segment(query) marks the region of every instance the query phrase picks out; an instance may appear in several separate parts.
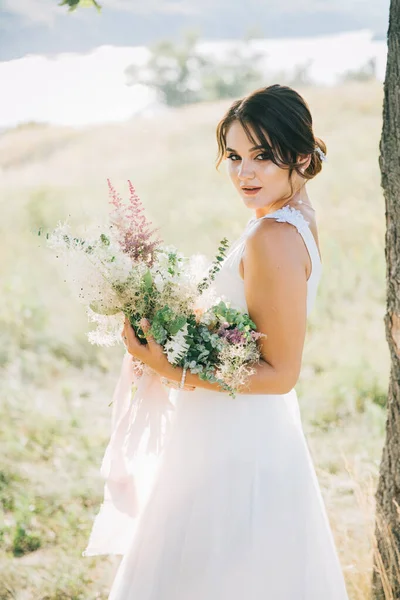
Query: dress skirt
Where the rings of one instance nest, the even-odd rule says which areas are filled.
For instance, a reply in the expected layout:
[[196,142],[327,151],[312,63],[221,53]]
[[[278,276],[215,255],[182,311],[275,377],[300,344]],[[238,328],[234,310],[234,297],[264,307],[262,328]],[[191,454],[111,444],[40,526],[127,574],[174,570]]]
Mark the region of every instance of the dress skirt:
[[342,572],[314,467],[303,431],[296,391],[281,395],[237,395],[234,399],[225,393],[197,388],[193,392],[171,390],[175,407],[174,421],[155,480],[111,589],[109,600],[348,600]]

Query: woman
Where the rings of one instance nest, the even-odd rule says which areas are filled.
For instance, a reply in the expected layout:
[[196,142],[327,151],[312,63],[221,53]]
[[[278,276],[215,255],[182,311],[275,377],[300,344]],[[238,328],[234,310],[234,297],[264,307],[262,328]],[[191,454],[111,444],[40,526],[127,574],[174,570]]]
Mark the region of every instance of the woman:
[[290,87],[274,85],[257,90],[232,105],[216,128],[219,150],[217,168],[223,159],[228,161],[230,178],[242,201],[254,213],[232,247],[215,281],[216,289],[235,305],[248,312],[259,330],[267,335],[260,343],[262,362],[234,400],[216,384],[200,380],[198,376],[171,366],[153,338],[143,347],[135,337],[132,327],[126,322],[123,335],[128,352],[154,369],[170,387],[185,385],[179,392],[174,391],[176,412],[174,425],[154,484],[129,547],[122,560],[108,600],[347,600],[348,596],[315,471],[304,436],[295,388],[300,372],[307,317],[313,307],[322,270],[314,211],[305,188],[307,182],[320,172],[326,149],[324,142],[314,136],[309,108],[303,98]]

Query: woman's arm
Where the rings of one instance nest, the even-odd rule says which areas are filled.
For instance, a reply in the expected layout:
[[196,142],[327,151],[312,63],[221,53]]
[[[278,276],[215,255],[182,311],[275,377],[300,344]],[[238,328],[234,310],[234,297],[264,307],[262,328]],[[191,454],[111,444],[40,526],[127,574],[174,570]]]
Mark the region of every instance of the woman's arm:
[[[271,366],[262,360],[259,365],[255,365],[254,368],[256,371],[249,379],[249,385],[238,389],[238,393],[257,394],[276,394],[285,393],[281,387],[281,382],[280,378]],[[185,384],[195,387],[198,387],[215,391],[227,393],[218,383],[213,383],[200,379],[197,374],[192,374],[188,370],[185,379]],[[180,383],[183,371],[183,367],[175,367],[171,365],[169,370],[167,367],[167,374],[162,375],[170,381],[172,381],[179,385],[173,386],[178,388]],[[268,392],[265,391],[265,381],[268,381]]]
[[[243,258],[245,295],[250,317],[257,326],[257,330],[268,335],[258,341],[262,359],[259,365],[255,365],[256,372],[249,378],[247,385],[240,388],[238,393],[257,394],[281,394],[289,392],[295,385],[299,377],[306,330],[306,315],[307,283],[306,278],[307,250],[297,230],[290,224],[263,219],[247,239]],[[225,391],[217,384],[202,380],[188,371],[184,382],[190,385],[221,392]],[[184,369],[166,365],[166,373],[161,374],[168,378],[179,383]]]

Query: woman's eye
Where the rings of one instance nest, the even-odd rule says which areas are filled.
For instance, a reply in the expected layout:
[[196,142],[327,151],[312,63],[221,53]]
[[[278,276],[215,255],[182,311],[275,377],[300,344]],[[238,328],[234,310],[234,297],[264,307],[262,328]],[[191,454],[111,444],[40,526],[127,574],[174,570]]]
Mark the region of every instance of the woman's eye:
[[[270,154],[266,153],[262,153],[258,155],[257,154],[256,159],[265,160],[270,160],[271,158]],[[226,157],[229,159],[236,162],[236,158],[239,158],[240,161],[240,159],[239,155],[235,154],[230,154]],[[259,158],[262,157],[261,159]]]

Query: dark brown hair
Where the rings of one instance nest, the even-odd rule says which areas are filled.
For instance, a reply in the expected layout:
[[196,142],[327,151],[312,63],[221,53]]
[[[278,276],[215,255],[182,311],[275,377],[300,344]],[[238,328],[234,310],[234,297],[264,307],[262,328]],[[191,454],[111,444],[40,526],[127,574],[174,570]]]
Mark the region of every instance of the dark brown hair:
[[[314,148],[319,147],[326,155],[326,145],[321,139],[314,136],[312,118],[308,105],[299,93],[287,86],[276,84],[267,87],[258,89],[241,99],[235,101],[218,124],[216,132],[218,147],[217,161],[216,166],[217,170],[225,155],[226,149],[226,134],[232,122],[236,120],[240,122],[246,132],[249,140],[255,145],[262,145],[263,149],[270,155],[270,159],[279,167],[288,169],[290,182],[294,171],[307,180],[314,178],[321,170],[322,164],[321,158]],[[298,162],[299,156],[311,154],[311,162],[303,174],[300,170],[301,166]],[[252,129],[258,139],[254,139],[250,129]],[[269,136],[270,144],[265,136],[266,132]]]

